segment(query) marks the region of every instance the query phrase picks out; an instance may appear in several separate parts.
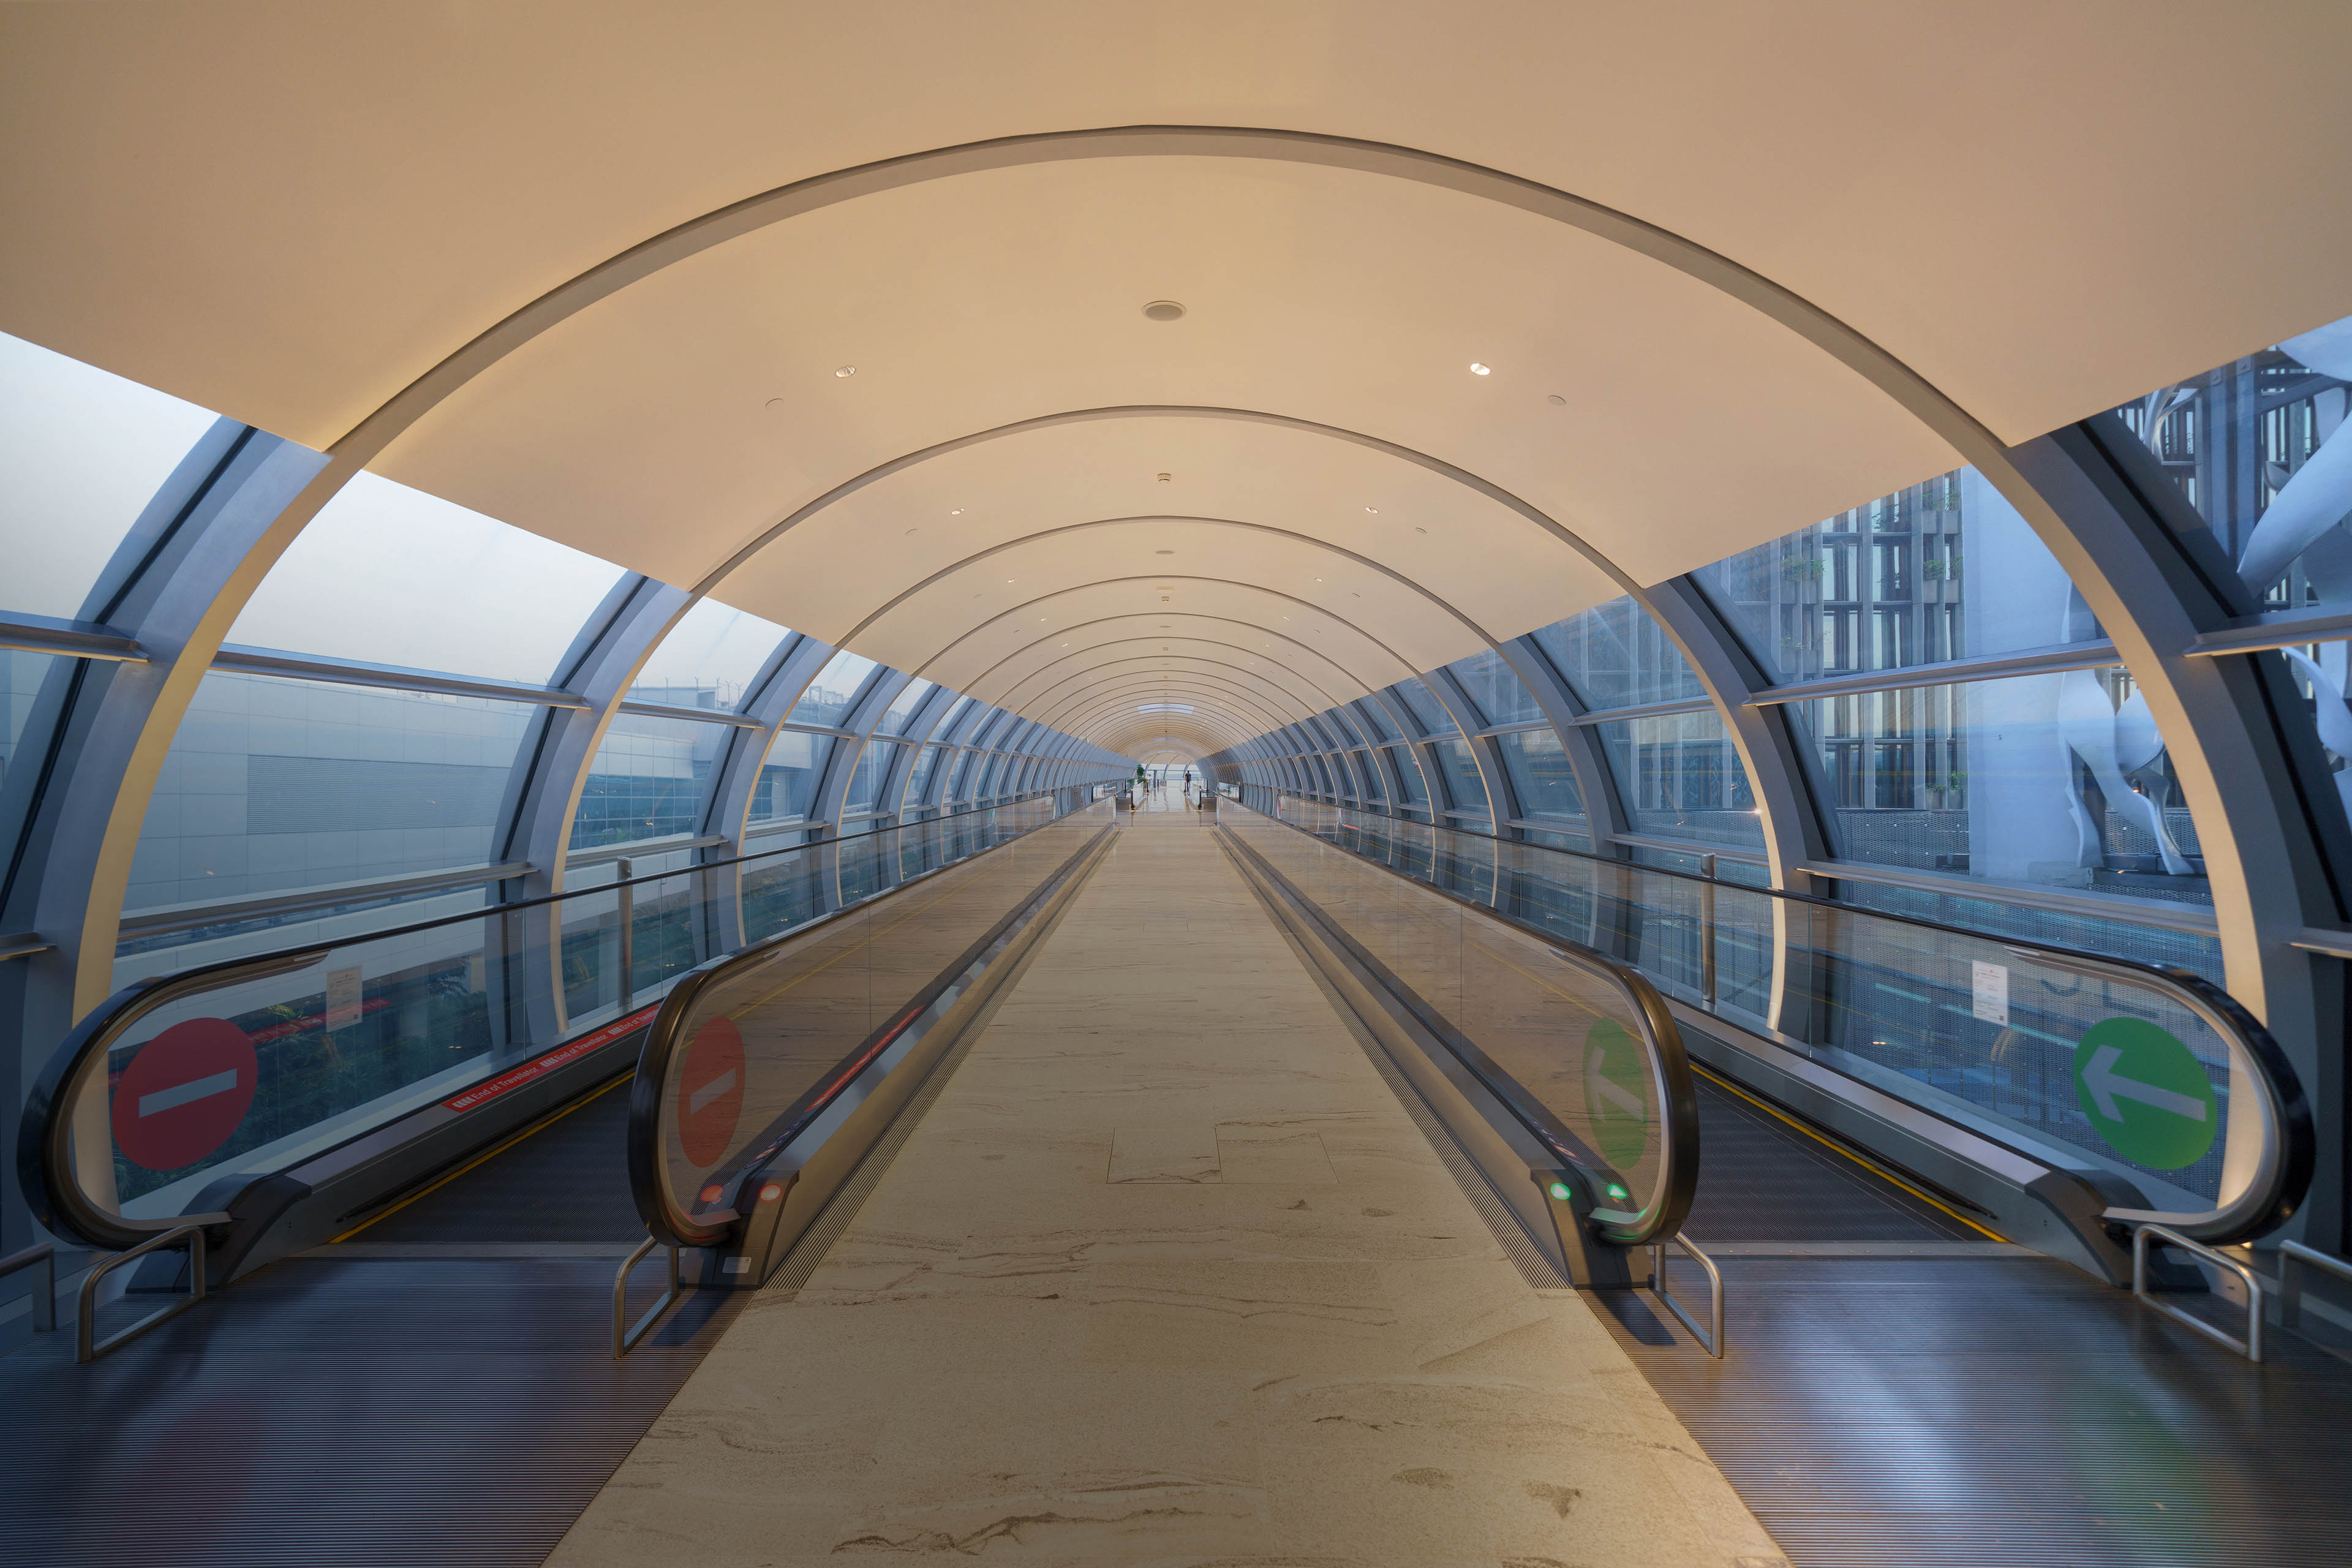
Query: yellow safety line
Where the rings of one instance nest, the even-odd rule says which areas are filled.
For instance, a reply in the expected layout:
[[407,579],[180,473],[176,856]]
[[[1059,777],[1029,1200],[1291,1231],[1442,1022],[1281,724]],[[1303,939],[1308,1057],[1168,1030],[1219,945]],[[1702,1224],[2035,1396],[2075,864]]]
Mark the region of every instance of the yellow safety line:
[[635,1071],[633,1068],[614,1081],[597,1089],[514,1133],[436,1180],[347,1231],[331,1238],[328,1245],[338,1244],[425,1197],[439,1188],[633,1079]]
[[1753,1105],[1957,1221],[1994,1240],[2006,1242],[2010,1239],[1983,1226],[1907,1181],[1855,1153],[1853,1150],[1823,1135],[1807,1124],[1711,1070],[1693,1061],[1691,1070],[1719,1087]]

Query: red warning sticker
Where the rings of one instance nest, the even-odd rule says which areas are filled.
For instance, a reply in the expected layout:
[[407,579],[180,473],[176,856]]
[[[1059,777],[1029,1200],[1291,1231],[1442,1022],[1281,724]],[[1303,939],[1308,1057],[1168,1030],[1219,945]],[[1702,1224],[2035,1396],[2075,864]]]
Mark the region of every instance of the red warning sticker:
[[541,1057],[476,1086],[442,1102],[449,1109],[461,1111],[474,1109],[649,1024],[658,1008],[657,1004],[596,1030]]
[[244,1119],[257,1093],[257,1062],[253,1042],[236,1025],[221,1018],[198,1018],[172,1025],[141,1048],[116,1082],[110,1114],[115,1144],[134,1163],[149,1170],[174,1171],[198,1163],[226,1143]]
[[722,1016],[710,1019],[698,1031],[685,1055],[678,1079],[676,1110],[682,1149],[689,1162],[699,1168],[715,1165],[726,1153],[735,1132],[745,1089],[744,1052],[740,1033],[732,1020]]

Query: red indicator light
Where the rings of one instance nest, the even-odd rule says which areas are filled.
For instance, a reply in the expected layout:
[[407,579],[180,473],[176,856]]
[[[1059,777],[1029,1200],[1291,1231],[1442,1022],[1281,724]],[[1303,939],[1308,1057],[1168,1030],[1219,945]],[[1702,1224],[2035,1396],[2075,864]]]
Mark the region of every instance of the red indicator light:
[[723,1188],[719,1185],[714,1184],[703,1188],[699,1195],[700,1201],[705,1204],[716,1204],[723,1195]]
[[783,1189],[780,1184],[772,1183],[762,1187],[760,1196],[762,1202],[775,1202],[782,1197]]

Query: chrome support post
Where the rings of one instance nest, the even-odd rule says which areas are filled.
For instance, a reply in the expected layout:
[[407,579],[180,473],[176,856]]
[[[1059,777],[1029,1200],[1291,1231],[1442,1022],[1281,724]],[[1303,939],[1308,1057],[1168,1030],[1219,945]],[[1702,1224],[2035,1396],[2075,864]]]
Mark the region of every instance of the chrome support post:
[[629,1279],[634,1268],[661,1242],[650,1234],[625,1260],[616,1273],[613,1291],[611,1353],[614,1360],[621,1359],[643,1339],[659,1319],[683,1295],[681,1248],[675,1243],[667,1244],[668,1284],[664,1293],[632,1327],[628,1324],[626,1301]]
[[[2263,1361],[2264,1294],[2259,1279],[2251,1268],[2210,1247],[2159,1225],[2142,1225],[2134,1231],[2132,1291],[2135,1299],[2209,1339],[2241,1354],[2258,1365]],[[2181,1249],[2209,1264],[2237,1275],[2247,1289],[2248,1331],[2242,1341],[2188,1312],[2157,1300],[2147,1288],[2147,1255],[2151,1237]]]
[[2352,1264],[2292,1239],[2281,1242],[2278,1275],[2282,1325],[2291,1328],[2300,1327],[2303,1288],[2302,1268],[2314,1265],[2352,1284]]
[[633,860],[627,857],[615,860],[618,929],[617,952],[617,997],[619,1013],[625,1016],[630,1010],[634,993],[634,889],[631,881],[635,874]]
[[22,1249],[0,1260],[0,1279],[36,1265],[41,1266],[43,1278],[37,1293],[32,1298],[31,1308],[35,1332],[53,1331],[56,1327],[55,1292],[56,1285],[55,1248],[53,1244],[44,1243]]
[[[167,1230],[141,1244],[100,1261],[89,1270],[79,1291],[77,1334],[77,1363],[89,1363],[200,1301],[206,1296],[206,1241],[204,1225],[191,1224]],[[97,1288],[104,1276],[152,1252],[184,1245],[190,1253],[191,1288],[189,1294],[102,1340],[96,1340],[94,1321]]]
[[[1710,1356],[1718,1360],[1724,1357],[1725,1296],[1724,1282],[1717,1264],[1680,1232],[1671,1237],[1646,1245],[1651,1257],[1649,1289],[1701,1343]],[[1664,1267],[1664,1248],[1667,1241],[1680,1247],[1685,1255],[1701,1265],[1709,1278],[1711,1291],[1711,1332],[1704,1331],[1669,1290]]]

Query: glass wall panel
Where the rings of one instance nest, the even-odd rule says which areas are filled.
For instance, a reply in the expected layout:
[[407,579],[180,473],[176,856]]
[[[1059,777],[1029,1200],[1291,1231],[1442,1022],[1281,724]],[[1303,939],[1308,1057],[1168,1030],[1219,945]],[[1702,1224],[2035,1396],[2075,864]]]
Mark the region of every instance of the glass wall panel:
[[866,746],[851,778],[843,805],[843,815],[871,814],[882,783],[895,759],[897,747],[890,742],[874,742]]
[[105,564],[165,480],[215,418],[206,410],[18,339],[0,333],[0,609],[65,619],[79,619]]
[[942,748],[937,745],[924,745],[918,754],[901,798],[903,809],[911,809],[926,804],[926,794]]
[[1349,746],[1361,746],[1365,741],[1344,709],[1335,708],[1322,715],[1324,723],[1339,736],[1342,744]]
[[1468,742],[1458,736],[1433,742],[1431,749],[1435,752],[1454,810],[1492,816],[1485,787]]
[[1714,710],[1703,710],[1612,721],[1597,726],[1634,832],[1759,849],[1763,846],[1762,826],[1749,783],[1736,750]]
[[[1694,578],[1775,681],[1792,682],[2089,640],[2103,635],[2062,567],[2015,509],[1971,467],[1906,489],[1705,568]],[[1981,595],[1968,592],[1971,583],[1990,586]]]
[[877,667],[874,661],[845,650],[835,653],[800,698],[787,717],[790,723],[837,727],[843,723],[867,678]]
[[205,675],[163,763],[134,854],[126,908],[140,910],[486,864],[493,855],[499,813],[519,748],[539,710],[518,704],[215,672]]
[[1580,791],[1559,738],[1550,729],[1514,732],[1498,737],[1504,762],[1524,816],[1582,819],[1585,812]]
[[911,680],[886,711],[877,724],[875,733],[894,736],[905,733],[917,708],[933,689],[933,682],[919,679]]
[[1404,805],[1408,807],[1427,810],[1429,804],[1425,782],[1414,758],[1402,747],[1387,748],[1388,759],[1404,794]]
[[298,652],[530,683],[556,680],[557,666],[604,595],[623,576],[617,566],[375,475],[356,476],[310,522],[269,573],[232,628],[227,641]]
[[1403,738],[1391,719],[1382,701],[1376,697],[1363,700],[1353,705],[1351,710],[1361,718],[1379,741],[1394,741]]
[[[2346,317],[2147,396],[2115,411],[2148,449],[2164,476],[2204,526],[2187,531],[2182,542],[2211,573],[2235,574],[2264,611],[2352,607],[2352,318]],[[2331,773],[2324,782],[2352,812],[2352,658],[2341,639],[2303,645],[2284,652],[2311,708]]]
[[1704,700],[1706,692],[1679,651],[1653,619],[1629,596],[1622,596],[1535,631],[1533,638],[1573,692],[1590,709],[1598,710],[1667,701]]
[[1392,689],[1402,700],[1427,734],[1445,734],[1456,732],[1456,727],[1451,716],[1418,679],[1408,679]]
[[974,763],[984,754],[967,749],[958,753],[946,796],[947,800],[959,804],[968,803],[971,797],[971,786]]
[[1447,667],[1467,691],[1486,725],[1496,725],[1541,721],[1545,716],[1530,691],[1497,652],[1488,648]]
[[1820,760],[1822,793],[1835,816],[1842,856],[1857,860],[2021,883],[2198,904],[2210,903],[2196,833],[2147,704],[2121,667],[1827,698],[1791,707],[1791,716]]
[[731,731],[727,725],[624,712],[614,716],[591,764],[569,843],[572,851],[695,831],[708,778]]
[[835,742],[833,736],[782,729],[772,742],[753,790],[749,819],[752,822],[782,822],[804,819],[812,805],[825,765]]
[[5,785],[10,769],[16,765],[16,754],[41,685],[49,673],[68,662],[56,656],[19,651],[0,650],[0,785]]
[[646,663],[629,694],[630,699],[735,712],[751,681],[791,632],[780,625],[708,598],[696,604],[669,632]]
[[943,742],[951,738],[957,727],[971,706],[973,700],[971,697],[959,695],[948,709],[945,714],[931,731],[934,737]]

